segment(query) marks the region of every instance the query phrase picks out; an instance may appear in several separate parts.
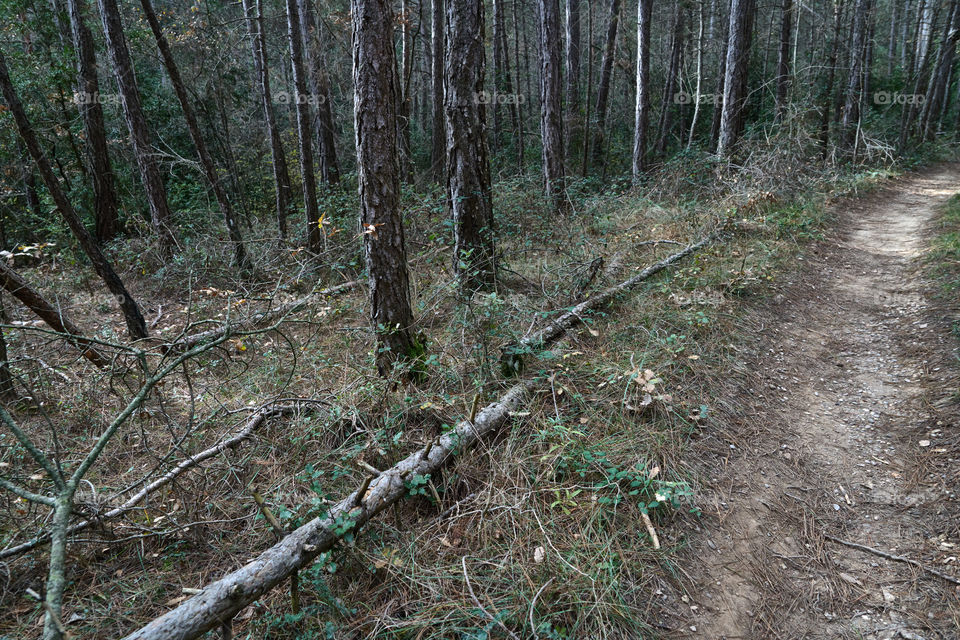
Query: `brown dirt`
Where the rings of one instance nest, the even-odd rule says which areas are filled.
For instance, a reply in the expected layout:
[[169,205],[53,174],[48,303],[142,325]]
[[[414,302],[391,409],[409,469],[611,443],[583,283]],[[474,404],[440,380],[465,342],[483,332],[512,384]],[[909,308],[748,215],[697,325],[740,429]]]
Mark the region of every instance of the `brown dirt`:
[[939,306],[918,271],[938,207],[960,188],[960,165],[945,165],[907,177],[860,201],[847,202],[836,209],[837,230],[807,253],[797,273],[770,305],[749,315],[744,329],[755,336],[730,380],[716,427],[698,445],[705,482],[703,533],[696,535],[682,563],[691,580],[670,621],[676,637],[721,638],[796,638],[943,639],[960,637],[960,588],[915,567],[836,543],[825,534],[917,561],[930,568],[960,578],[960,508],[956,497],[958,458],[956,344],[948,311]]

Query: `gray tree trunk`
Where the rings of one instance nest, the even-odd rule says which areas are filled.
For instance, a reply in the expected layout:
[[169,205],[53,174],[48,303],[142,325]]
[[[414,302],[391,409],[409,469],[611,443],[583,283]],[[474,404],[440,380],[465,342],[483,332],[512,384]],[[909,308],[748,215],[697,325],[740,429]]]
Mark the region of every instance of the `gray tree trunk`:
[[566,64],[566,94],[567,130],[569,138],[573,139],[573,132],[579,112],[579,96],[581,47],[580,0],[566,0],[566,36],[565,40],[566,50],[565,60]]
[[596,114],[597,124],[593,146],[593,159],[596,165],[602,165],[604,160],[605,142],[605,130],[607,110],[609,98],[619,21],[620,8],[621,4],[620,0],[610,0],[610,13],[604,45],[596,105]]
[[794,5],[793,0],[782,0],[777,70],[776,99],[776,119],[782,119],[787,106],[787,99],[791,81],[790,65],[791,34],[793,23],[793,17]]
[[861,108],[863,97],[863,78],[862,74],[867,30],[867,19],[870,6],[870,0],[856,0],[853,17],[852,38],[849,73],[841,129],[841,147],[847,152],[853,153],[859,127]]
[[470,290],[491,285],[495,278],[494,224],[490,188],[490,172],[486,140],[485,105],[475,98],[484,87],[484,0],[459,0],[447,3],[446,24],[447,51],[445,60],[446,86],[445,102],[447,151],[448,194],[454,226],[454,268],[464,288]]
[[541,65],[540,72],[540,93],[543,179],[545,192],[550,199],[555,213],[566,210],[565,194],[564,139],[561,89],[562,85],[560,12],[558,0],[542,0],[536,4],[538,8],[539,45]]
[[722,110],[719,131],[717,154],[722,157],[730,154],[742,131],[743,117],[747,93],[747,78],[755,0],[732,0],[730,13],[728,46],[727,46]]
[[171,215],[161,174],[155,158],[146,118],[144,114],[130,54],[128,48],[118,7],[116,0],[97,0],[102,19],[105,37],[119,91],[125,118],[132,142],[137,164],[146,193],[153,227],[158,236],[161,248],[165,251],[171,251],[175,245]]
[[371,319],[377,335],[376,360],[380,375],[388,375],[395,360],[416,358],[424,348],[414,335],[403,225],[399,205],[399,159],[397,155],[397,113],[398,83],[393,41],[394,13],[389,0],[351,0],[353,27],[353,72],[355,91],[354,107],[361,224],[371,300]]
[[635,127],[632,160],[632,174],[634,183],[637,183],[646,169],[646,149],[648,145],[648,132],[650,101],[649,89],[650,45],[651,24],[653,0],[638,0],[638,7],[636,85]]
[[443,184],[445,175],[445,141],[446,135],[444,121],[444,54],[445,50],[444,35],[444,0],[432,0],[431,34],[433,55],[431,72],[432,84],[432,129],[431,163],[433,180],[439,184]]
[[304,56],[307,64],[310,87],[315,108],[314,130],[318,146],[317,154],[320,174],[322,181],[328,184],[335,184],[339,182],[340,173],[336,150],[329,76],[325,69],[319,30],[317,26],[312,0],[298,0],[298,5],[304,44]]

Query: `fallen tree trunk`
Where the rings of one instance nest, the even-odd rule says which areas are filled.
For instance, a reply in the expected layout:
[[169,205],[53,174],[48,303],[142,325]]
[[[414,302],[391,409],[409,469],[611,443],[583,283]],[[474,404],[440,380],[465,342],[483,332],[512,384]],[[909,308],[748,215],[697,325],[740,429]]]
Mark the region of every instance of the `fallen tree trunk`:
[[318,297],[327,297],[343,293],[361,285],[363,281],[355,280],[317,291],[301,299],[274,309],[256,314],[245,320],[225,325],[206,331],[182,337],[167,346],[167,350],[186,350],[205,342],[211,341],[236,332],[250,330],[303,309],[312,301]]
[[462,454],[481,438],[506,422],[513,411],[520,407],[527,394],[537,384],[531,380],[514,385],[498,400],[482,409],[473,419],[460,422],[453,431],[438,438],[372,480],[365,481],[363,485],[329,510],[326,515],[315,519],[297,529],[242,568],[205,587],[199,594],[140,629],[127,636],[124,640],[191,640],[211,629],[228,624],[238,612],[301,569],[307,566],[320,554],[331,549],[344,534],[357,531],[370,520],[407,494],[407,478],[434,473],[446,464],[453,456]]
[[111,359],[96,349],[93,342],[83,336],[83,332],[59,310],[50,303],[37,291],[33,288],[2,260],[0,260],[0,287],[8,291],[56,332],[69,335],[70,342],[79,349],[84,357],[97,366],[102,368],[107,366],[111,363]]
[[614,297],[625,292],[677,262],[707,246],[719,236],[722,230],[718,229],[696,242],[658,262],[645,268],[639,273],[625,281],[608,288],[573,307],[544,326],[528,334],[518,342],[508,346],[504,349],[501,360],[501,370],[506,375],[519,375],[523,369],[522,354],[544,349],[560,338],[573,326],[582,321],[585,314],[609,303]]
[[[92,520],[82,520],[68,527],[66,532],[68,536],[84,530],[95,524],[100,524],[104,521],[116,518],[132,510],[151,493],[171,483],[184,472],[217,455],[228,449],[233,448],[246,439],[269,418],[302,409],[300,404],[262,407],[244,423],[242,427],[227,438],[197,454],[184,459],[163,475],[155,479],[144,486],[122,504],[101,514]],[[50,534],[44,534],[21,544],[0,551],[0,560],[20,555],[50,541]]]

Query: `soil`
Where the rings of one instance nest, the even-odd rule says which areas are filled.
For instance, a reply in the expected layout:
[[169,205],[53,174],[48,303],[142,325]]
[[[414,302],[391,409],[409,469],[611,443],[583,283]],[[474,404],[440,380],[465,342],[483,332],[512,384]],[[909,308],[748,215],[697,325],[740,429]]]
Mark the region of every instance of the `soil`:
[[[685,592],[668,617],[673,637],[724,638],[790,638],[937,639],[960,638],[960,586],[921,568],[928,568],[960,581],[960,506],[956,496],[960,439],[956,416],[958,387],[956,339],[951,333],[957,314],[936,297],[919,270],[939,206],[960,189],[960,165],[942,165],[923,173],[910,175],[861,200],[846,202],[836,208],[833,232],[804,255],[793,281],[784,285],[770,304],[749,314],[745,329],[753,336],[720,404],[715,428],[699,442],[697,454],[704,479],[703,517],[682,560]],[[919,563],[909,564],[839,543],[843,540]]]

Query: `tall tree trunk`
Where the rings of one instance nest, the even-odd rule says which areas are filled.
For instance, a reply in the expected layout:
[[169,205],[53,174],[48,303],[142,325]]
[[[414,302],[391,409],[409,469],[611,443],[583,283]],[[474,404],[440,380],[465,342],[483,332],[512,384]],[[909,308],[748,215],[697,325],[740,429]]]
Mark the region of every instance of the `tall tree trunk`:
[[537,4],[538,9],[539,45],[541,65],[540,76],[541,126],[543,176],[545,192],[550,199],[555,213],[566,210],[565,193],[564,143],[563,120],[561,98],[562,77],[561,64],[561,37],[559,0],[540,0]]
[[566,104],[567,122],[566,129],[571,149],[579,110],[580,65],[581,49],[580,8],[580,0],[566,0],[566,36],[565,40],[566,50],[565,54],[566,70]]
[[723,98],[726,78],[727,58],[727,51],[729,44],[729,28],[721,28],[722,36],[722,41],[720,49],[718,74],[717,77],[717,88],[714,100],[709,142],[709,149],[711,153],[716,153],[718,149],[723,108]]
[[682,55],[685,30],[684,19],[684,7],[682,3],[677,3],[671,39],[671,54],[668,68],[664,83],[662,105],[658,127],[658,136],[655,150],[657,155],[663,155],[666,151],[667,142],[672,126],[671,119],[672,109],[676,102],[675,97],[677,93],[679,73],[682,67]]
[[888,40],[887,61],[887,76],[892,77],[895,68],[897,40],[897,28],[900,22],[900,12],[902,0],[891,0],[892,10],[890,21],[890,27]]
[[693,105],[694,109],[690,125],[686,148],[688,149],[692,146],[695,132],[698,121],[701,103],[703,73],[705,22],[706,22],[705,9],[705,4],[704,0],[700,0],[698,4],[698,18],[697,49],[695,87],[693,99]]
[[269,77],[269,69],[265,41],[261,0],[242,0],[251,42],[253,60],[266,124],[271,153],[271,165],[273,169],[278,227],[281,238],[286,237],[287,227],[286,221],[292,204],[292,188],[285,154],[276,120]]
[[[512,18],[514,37],[514,68],[516,75],[516,90],[519,95],[521,88],[521,55],[520,20],[518,0],[513,0],[512,5],[513,11]],[[518,114],[517,127],[517,167],[519,175],[523,175],[525,167],[524,165],[525,143],[524,101],[518,101],[516,108]],[[529,84],[529,77],[527,77],[527,90],[525,96],[531,96]],[[526,42],[524,38],[524,46]]]
[[794,5],[793,0],[782,0],[777,69],[776,98],[776,117],[778,121],[783,118],[787,105],[787,99],[791,81],[790,66],[791,31],[793,24],[793,15]]
[[[514,136],[518,136],[520,129],[518,107],[519,109],[519,101],[514,93],[512,74],[510,66],[510,59],[503,14],[503,0],[493,0],[493,43],[495,55],[494,86],[497,93],[508,96],[507,105],[510,116]],[[495,114],[499,108],[499,103],[495,102],[492,108]],[[494,126],[494,137],[498,139],[498,131]]]
[[399,205],[399,164],[397,156],[397,111],[398,83],[393,41],[394,14],[389,0],[350,0],[353,28],[353,74],[355,90],[354,106],[361,223],[371,299],[371,319],[377,335],[376,360],[380,375],[388,375],[396,359],[413,359],[422,353],[424,347],[414,335],[403,225]]
[[856,0],[853,17],[852,38],[849,73],[841,129],[841,145],[845,152],[851,153],[855,152],[854,146],[858,135],[862,100],[863,79],[862,74],[866,38],[868,13],[870,8],[870,0]]
[[722,157],[729,155],[740,136],[742,130],[747,90],[747,77],[755,2],[751,0],[731,0],[731,6],[729,28],[729,40],[727,49],[723,99],[717,154]]
[[610,0],[610,15],[606,35],[601,66],[601,70],[596,103],[596,112],[597,124],[593,146],[593,159],[596,165],[603,165],[605,145],[605,132],[606,118],[615,53],[621,0]]
[[298,0],[286,0],[288,35],[291,57],[291,67],[295,90],[296,116],[301,174],[308,250],[317,253],[323,250],[322,230],[320,225],[313,157],[310,106],[311,101],[307,89],[307,81],[304,64],[302,31],[300,25]]
[[834,20],[833,37],[827,67],[827,75],[826,86],[821,114],[819,141],[824,159],[827,155],[829,147],[829,137],[834,88],[836,80],[838,60],[838,53],[840,45],[842,27],[843,5],[843,0],[833,0]]
[[432,83],[432,130],[431,163],[433,179],[439,184],[444,184],[445,172],[445,139],[446,135],[444,123],[444,57],[445,53],[444,32],[444,0],[432,0],[431,6],[432,10],[431,22],[432,28],[432,46],[433,56],[431,73]]
[[[0,329],[0,399],[7,400],[12,399],[15,390],[13,376],[11,372],[6,341],[2,329]],[[0,296],[0,323],[7,324],[9,320],[7,316],[2,296]]]
[[309,101],[315,106],[314,131],[318,145],[317,152],[320,175],[323,182],[336,185],[339,181],[340,173],[336,152],[329,76],[325,68],[319,29],[315,18],[312,0],[297,0],[304,45],[304,56],[307,63],[309,82],[313,100]]
[[448,182],[448,199],[451,204],[455,243],[454,252],[454,268],[464,288],[471,290],[492,285],[496,275],[495,264],[494,225],[490,188],[490,172],[486,141],[485,107],[476,97],[484,89],[484,0],[459,0],[447,3],[446,26],[447,53],[445,63],[447,93],[445,98]]
[[67,0],[71,29],[73,47],[77,56],[78,98],[79,108],[83,121],[86,149],[94,186],[94,203],[95,237],[102,244],[112,239],[121,231],[118,213],[119,200],[115,188],[115,179],[109,157],[103,111],[100,101],[99,83],[96,67],[96,56],[92,35],[83,18],[84,9],[83,0]]
[[146,118],[143,112],[140,96],[116,0],[97,0],[102,19],[105,37],[119,91],[126,122],[132,141],[138,167],[146,193],[153,227],[158,236],[162,250],[171,251],[175,244],[171,215],[161,174],[155,158]]
[[942,104],[947,100],[947,93],[949,86],[950,73],[954,63],[958,39],[960,39],[960,3],[956,0],[952,0],[946,22],[936,65],[930,79],[922,110],[920,126],[920,132],[924,140],[932,140],[936,132],[936,124]]
[[650,45],[651,24],[653,0],[638,0],[638,8],[636,86],[635,126],[632,165],[632,174],[634,183],[638,182],[646,169],[646,155],[650,101],[649,91]]
[[163,62],[184,115],[190,136],[196,148],[204,173],[217,201],[231,240],[234,246],[234,255],[237,265],[244,270],[250,269],[251,265],[245,249],[241,233],[232,206],[221,181],[202,135],[199,124],[184,83],[158,19],[150,0],[139,0],[157,44]]
[[401,176],[404,181],[411,182],[412,174],[412,164],[410,140],[410,105],[409,86],[412,76],[411,57],[412,53],[411,26],[409,0],[401,0],[401,12],[398,20],[400,27],[400,41],[401,47],[400,56],[398,108],[398,139],[400,147]]
[[29,122],[24,108],[17,95],[11,80],[4,55],[0,51],[0,90],[13,116],[17,129],[43,180],[58,210],[67,223],[80,245],[91,261],[96,272],[116,298],[124,314],[129,334],[133,339],[142,339],[147,337],[147,331],[144,319],[137,304],[127,290],[91,234],[87,230],[60,185],[49,162],[44,154]]

